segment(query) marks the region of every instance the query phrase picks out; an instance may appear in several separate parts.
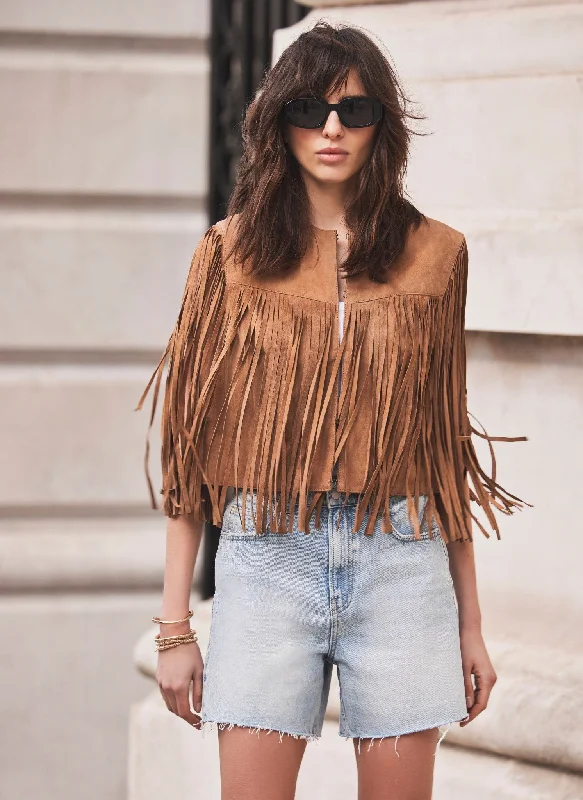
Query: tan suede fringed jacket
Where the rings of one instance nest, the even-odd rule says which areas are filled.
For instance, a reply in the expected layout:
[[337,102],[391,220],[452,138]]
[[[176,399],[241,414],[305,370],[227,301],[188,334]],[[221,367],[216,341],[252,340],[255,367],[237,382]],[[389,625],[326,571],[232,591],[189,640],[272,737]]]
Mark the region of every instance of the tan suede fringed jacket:
[[[466,363],[464,323],[468,259],[465,235],[431,217],[410,234],[404,251],[391,268],[387,284],[372,282],[366,274],[346,279],[343,337],[339,343],[336,231],[314,228],[313,246],[293,275],[258,277],[247,275],[229,255],[237,214],[210,226],[195,249],[178,319],[164,353],[140,401],[139,409],[154,384],[150,427],[154,419],[164,366],[168,367],[162,417],[162,459],[164,511],[169,518],[185,514],[221,525],[228,486],[257,490],[256,531],[265,531],[268,507],[271,531],[291,531],[290,510],[299,496],[299,531],[308,531],[308,520],[315,511],[318,529],[323,492],[332,489],[332,468],[338,462],[337,490],[360,493],[354,531],[360,528],[368,504],[371,510],[365,533],[371,534],[377,515],[382,514],[384,531],[390,531],[389,496],[408,495],[411,511],[420,494],[428,494],[426,513],[431,530],[436,523],[445,540],[472,540],[471,519],[489,536],[470,508],[470,500],[477,503],[500,539],[492,505],[507,515],[524,503],[497,484],[494,460],[490,478],[479,465],[470,434],[494,440],[470,426],[466,405]],[[156,501],[146,465],[153,508]],[[418,515],[411,514],[419,537]],[[341,372],[341,394],[338,390],[338,368]]]

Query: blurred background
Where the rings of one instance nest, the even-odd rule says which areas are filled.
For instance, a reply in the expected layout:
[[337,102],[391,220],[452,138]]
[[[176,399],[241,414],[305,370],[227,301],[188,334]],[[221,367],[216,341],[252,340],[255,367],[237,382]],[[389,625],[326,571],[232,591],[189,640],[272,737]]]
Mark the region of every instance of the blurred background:
[[[223,217],[240,151],[239,122],[263,72],[302,29],[322,17],[361,25],[387,49],[407,90],[428,118],[414,142],[406,190],[420,210],[466,233],[471,256],[467,321],[469,408],[493,435],[528,435],[529,443],[497,445],[499,479],[508,489],[536,506],[501,522],[502,540],[475,535],[484,631],[499,678],[487,712],[466,728],[452,727],[438,752],[435,798],[574,800],[583,798],[583,617],[581,475],[583,404],[583,113],[583,4],[575,0],[421,0],[414,2],[195,0],[0,0],[0,642],[0,800],[145,800],[219,797],[216,734],[195,732],[163,708],[155,683],[152,615],[159,612],[164,553],[164,517],[150,509],[142,463],[148,411],[133,411],[173,326],[193,250],[208,225]],[[337,685],[333,684],[322,743],[308,746],[298,785],[298,798],[355,798],[352,744],[338,738]],[[195,573],[193,604],[204,647],[212,599],[216,529],[208,528]],[[159,478],[155,434],[151,461],[155,483]]]

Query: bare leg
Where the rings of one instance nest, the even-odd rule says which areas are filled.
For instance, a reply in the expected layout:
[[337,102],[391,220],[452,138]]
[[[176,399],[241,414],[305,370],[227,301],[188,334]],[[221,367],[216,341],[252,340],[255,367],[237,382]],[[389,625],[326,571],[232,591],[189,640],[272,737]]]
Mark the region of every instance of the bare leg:
[[231,729],[225,728],[218,730],[221,784],[221,800],[294,800],[297,778],[307,741],[284,734],[280,737],[280,733],[235,726]]
[[353,739],[357,763],[358,779],[358,800],[431,800],[432,793],[435,751],[439,737],[439,728],[432,728],[418,732],[380,739],[361,739],[358,747],[359,739]]

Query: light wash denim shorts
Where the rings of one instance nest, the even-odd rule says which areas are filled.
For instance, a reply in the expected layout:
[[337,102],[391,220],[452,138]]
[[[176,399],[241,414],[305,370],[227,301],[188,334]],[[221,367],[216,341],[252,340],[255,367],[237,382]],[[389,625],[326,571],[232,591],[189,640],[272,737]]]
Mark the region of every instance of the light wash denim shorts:
[[[256,502],[252,490],[247,495],[246,532],[241,523],[242,489],[226,505],[215,565],[215,585],[209,643],[203,672],[202,729],[238,725],[257,731],[263,729],[315,741],[321,734],[334,664],[340,687],[339,736],[359,739],[392,737],[434,727],[445,728],[439,743],[453,722],[467,718],[458,624],[458,611],[449,565],[447,548],[439,532],[431,539],[425,522],[421,540],[415,540],[405,497],[393,496],[390,503],[393,532],[383,533],[381,516],[377,519],[372,536],[364,534],[368,511],[358,532],[352,533],[357,494],[348,494],[340,525],[338,519],[346,495],[331,489],[325,496],[321,511],[321,527],[317,530],[313,514],[308,533],[297,530],[297,508],[291,533],[255,532],[250,506]],[[421,520],[427,497],[422,496],[418,512]]]

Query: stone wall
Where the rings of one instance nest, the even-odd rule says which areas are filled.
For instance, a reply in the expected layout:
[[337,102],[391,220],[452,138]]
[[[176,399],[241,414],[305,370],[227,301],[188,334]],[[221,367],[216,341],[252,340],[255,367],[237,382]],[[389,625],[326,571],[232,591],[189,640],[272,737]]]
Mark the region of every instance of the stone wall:
[[208,62],[206,51],[210,6],[205,0],[132,2],[62,0],[58,3],[3,1],[0,5],[0,249],[0,441],[0,635],[4,644],[0,675],[3,691],[0,758],[1,798],[119,800],[126,796],[127,725],[130,703],[144,696],[147,682],[133,670],[133,645],[152,614],[158,613],[163,563],[164,519],[150,510],[142,466],[147,413],[133,410],[173,325],[193,248],[206,227]]

